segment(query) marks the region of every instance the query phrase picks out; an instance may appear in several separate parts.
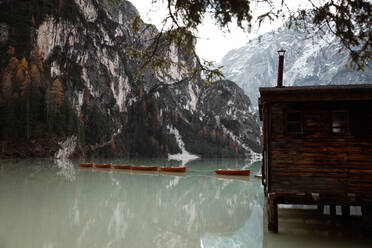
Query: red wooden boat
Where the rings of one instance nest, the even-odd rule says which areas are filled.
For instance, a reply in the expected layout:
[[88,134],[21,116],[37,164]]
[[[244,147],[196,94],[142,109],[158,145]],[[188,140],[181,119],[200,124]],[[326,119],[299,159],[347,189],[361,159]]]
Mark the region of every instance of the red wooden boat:
[[80,163],[79,166],[81,167],[92,168],[94,164],[92,163]]
[[124,169],[129,170],[133,167],[130,165],[114,165],[114,167],[113,165],[114,169]]
[[157,171],[158,169],[158,167],[156,166],[132,166],[131,169],[133,170],[137,170],[152,171]]
[[166,172],[186,172],[186,167],[161,167],[160,170]]
[[245,176],[249,176],[250,174],[250,170],[248,169],[249,170],[235,169],[219,169],[215,171],[217,173],[215,174],[226,175],[230,175]]
[[111,168],[111,164],[105,163],[107,164],[95,164],[95,167],[98,168]]

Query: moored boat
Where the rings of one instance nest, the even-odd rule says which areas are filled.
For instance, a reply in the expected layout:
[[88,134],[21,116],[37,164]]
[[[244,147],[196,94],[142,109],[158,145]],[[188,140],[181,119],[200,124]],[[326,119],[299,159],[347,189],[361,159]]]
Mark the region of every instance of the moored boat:
[[113,168],[116,169],[124,169],[129,170],[133,167],[130,165],[114,165]]
[[95,167],[98,168],[111,168],[111,164],[110,163],[106,163],[104,164],[95,164]]
[[80,163],[79,166],[81,167],[92,168],[94,164],[92,163]]
[[134,170],[138,170],[153,171],[157,171],[158,169],[158,167],[156,166],[132,166],[131,169]]
[[186,172],[186,167],[161,167],[160,170],[166,172]]
[[249,170],[235,169],[219,169],[215,171],[217,173],[215,174],[226,175],[232,175],[245,176],[249,176],[250,174],[250,170],[248,169]]

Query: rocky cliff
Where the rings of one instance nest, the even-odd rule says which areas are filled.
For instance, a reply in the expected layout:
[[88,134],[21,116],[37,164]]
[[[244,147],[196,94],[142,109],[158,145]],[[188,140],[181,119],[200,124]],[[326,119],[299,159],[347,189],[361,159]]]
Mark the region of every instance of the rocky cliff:
[[318,34],[309,34],[304,28],[290,29],[286,27],[282,27],[275,31],[267,33],[256,39],[250,40],[242,47],[228,52],[223,58],[221,63],[224,67],[222,70],[226,77],[239,85],[250,98],[254,107],[257,108],[257,99],[259,95],[258,88],[263,87],[275,86],[277,82],[278,58],[277,50],[283,47],[286,51],[285,55],[283,83],[286,86],[341,84],[359,84],[372,83],[372,69],[367,67],[364,72],[358,72],[344,67],[348,64],[349,57],[347,51],[343,50],[339,53],[340,47],[339,41],[330,33]]
[[[153,35],[149,30],[136,32],[130,26],[138,12],[130,2],[111,3],[114,1],[84,0],[61,0],[43,1],[32,0],[23,2],[13,1],[0,1],[0,50],[3,55],[0,59],[1,73],[0,125],[3,154],[22,156],[43,156],[51,154],[59,148],[57,142],[71,136],[76,136],[78,145],[74,155],[113,156],[165,156],[169,154],[190,152],[202,156],[241,156],[260,151],[259,129],[251,114],[251,102],[233,82],[219,82],[206,87],[200,77],[192,79],[188,77],[191,67],[180,70],[171,66],[154,72],[149,68],[137,78],[133,77],[140,67],[140,62],[128,56],[127,47],[144,48]],[[181,63],[186,60],[181,50],[163,43],[164,56],[170,56],[173,60]],[[23,149],[17,148],[21,142]]]

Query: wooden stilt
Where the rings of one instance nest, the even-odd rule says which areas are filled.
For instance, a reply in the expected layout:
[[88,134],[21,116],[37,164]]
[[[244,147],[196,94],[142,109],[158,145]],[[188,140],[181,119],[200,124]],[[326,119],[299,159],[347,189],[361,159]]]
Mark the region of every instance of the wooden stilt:
[[267,201],[268,205],[267,203],[268,224],[268,230],[277,233],[278,231],[278,210],[276,198],[275,194],[268,194]]
[[342,205],[342,216],[345,217],[349,217],[350,215],[350,207],[347,205]]
[[6,142],[4,139],[1,143],[2,145],[1,152],[4,153],[6,148]]
[[320,214],[320,215],[324,215],[324,205],[322,204],[318,204],[317,208],[318,206],[318,210]]
[[331,217],[335,217],[336,215],[336,205],[329,205],[330,209],[330,215]]

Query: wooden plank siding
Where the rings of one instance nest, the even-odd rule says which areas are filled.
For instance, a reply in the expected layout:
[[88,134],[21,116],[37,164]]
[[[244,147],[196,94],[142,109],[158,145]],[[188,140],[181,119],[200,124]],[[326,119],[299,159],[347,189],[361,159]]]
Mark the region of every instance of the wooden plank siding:
[[[320,101],[318,102],[284,102],[270,103],[269,108],[264,111],[269,122],[266,128],[266,150],[268,151],[267,166],[265,173],[269,183],[267,190],[271,192],[282,193],[306,193],[310,192],[323,193],[372,193],[372,101],[342,101],[328,102]],[[346,133],[338,134],[332,133],[332,112],[336,110],[345,110],[348,114],[348,128]],[[292,134],[286,133],[286,127],[285,123],[286,113],[292,111],[300,111],[302,120],[302,134]]]
[[269,231],[278,232],[278,209],[277,204],[316,204],[320,209],[326,204],[330,205],[331,215],[335,213],[335,205],[342,205],[342,214],[347,216],[350,211],[348,206],[357,205],[361,206],[363,216],[372,219],[372,165],[372,85],[330,85],[324,86],[268,87],[260,89],[259,110],[260,118],[263,122],[263,174],[262,181],[267,202],[268,225]]

